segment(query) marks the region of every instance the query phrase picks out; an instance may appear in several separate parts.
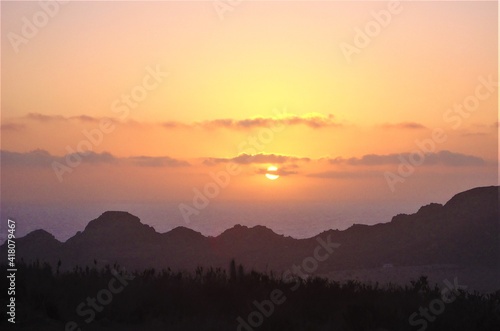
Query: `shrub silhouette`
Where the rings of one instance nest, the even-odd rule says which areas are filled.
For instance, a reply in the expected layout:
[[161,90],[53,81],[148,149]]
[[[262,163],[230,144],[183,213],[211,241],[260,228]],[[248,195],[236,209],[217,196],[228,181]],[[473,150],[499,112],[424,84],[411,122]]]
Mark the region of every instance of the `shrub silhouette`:
[[[427,307],[432,300],[440,298],[440,290],[436,287],[432,288],[426,277],[422,277],[405,286],[368,284],[352,281],[342,284],[315,277],[304,280],[297,278],[292,282],[273,275],[252,271],[247,272],[233,260],[229,264],[229,273],[219,268],[197,268],[193,273],[148,269],[133,273],[135,278],[119,293],[113,295],[112,301],[96,314],[94,320],[88,324],[76,311],[76,307],[90,297],[95,297],[100,290],[107,288],[115,270],[121,270],[118,265],[107,265],[100,269],[95,266],[76,267],[70,271],[53,271],[50,265],[36,261],[30,264],[18,263],[16,286],[16,324],[20,329],[41,330],[64,330],[66,322],[74,321],[84,330],[123,330],[125,325],[141,330],[237,330],[237,317],[247,320],[249,314],[256,310],[254,303],[269,300],[271,291],[279,288],[287,299],[284,303],[275,307],[273,312],[256,330],[419,330],[408,323],[409,316],[421,307]],[[500,330],[500,316],[499,312],[500,291],[486,295],[460,291],[455,301],[446,305],[445,311],[429,324],[426,330],[448,331]],[[0,303],[5,307],[8,299],[6,290],[0,293]],[[0,325],[4,330],[8,323],[8,315],[2,314]],[[8,286],[5,276],[3,283]]]

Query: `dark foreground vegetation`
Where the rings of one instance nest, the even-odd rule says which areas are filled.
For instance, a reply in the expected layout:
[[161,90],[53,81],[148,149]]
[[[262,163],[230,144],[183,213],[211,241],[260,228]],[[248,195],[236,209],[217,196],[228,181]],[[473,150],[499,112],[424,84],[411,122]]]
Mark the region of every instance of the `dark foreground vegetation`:
[[[447,292],[443,297],[443,288],[428,284],[427,279],[422,277],[403,287],[394,285],[363,284],[353,281],[341,284],[318,278],[303,280],[291,277],[284,279],[273,275],[246,271],[232,262],[228,271],[217,269],[206,270],[199,268],[193,274],[151,269],[130,274],[116,265],[103,268],[76,268],[71,271],[60,272],[46,264],[36,263],[30,264],[18,263],[16,278],[16,328],[6,320],[10,317],[2,312],[0,326],[2,330],[16,329],[31,330],[204,330],[222,331],[227,330],[288,330],[433,330],[448,331],[500,330],[500,291],[487,295],[466,292],[461,289]],[[1,306],[5,308],[8,303],[7,290],[2,290],[0,296]],[[3,276],[3,289],[9,288],[8,279]]]

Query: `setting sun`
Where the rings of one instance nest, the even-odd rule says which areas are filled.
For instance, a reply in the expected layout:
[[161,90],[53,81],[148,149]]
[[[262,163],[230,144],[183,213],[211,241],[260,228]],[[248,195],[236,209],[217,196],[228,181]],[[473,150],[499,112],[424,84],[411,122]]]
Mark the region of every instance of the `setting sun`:
[[267,173],[265,175],[268,179],[273,180],[275,180],[279,178],[280,177],[277,173],[278,168],[275,166],[269,166],[267,169]]

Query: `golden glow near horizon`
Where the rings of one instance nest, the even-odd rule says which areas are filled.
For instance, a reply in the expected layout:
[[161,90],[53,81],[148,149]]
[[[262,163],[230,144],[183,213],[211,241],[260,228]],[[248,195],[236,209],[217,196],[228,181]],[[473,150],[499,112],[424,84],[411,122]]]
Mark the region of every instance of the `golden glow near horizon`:
[[[210,2],[171,2],[71,2],[64,5],[45,23],[27,27],[44,5],[33,2],[2,2],[2,183],[12,200],[44,200],[121,199],[188,200],[212,181],[220,188],[216,199],[294,199],[299,200],[406,199],[428,191],[444,196],[474,186],[495,184],[498,172],[497,2],[402,2],[389,20],[387,2],[341,2],[249,1],[229,12],[222,21]],[[227,187],[217,182],[217,174],[234,164],[239,169],[238,175],[231,175]],[[348,61],[340,46],[348,44],[357,49]],[[282,176],[278,186],[269,182]],[[391,192],[388,180],[398,192]]]

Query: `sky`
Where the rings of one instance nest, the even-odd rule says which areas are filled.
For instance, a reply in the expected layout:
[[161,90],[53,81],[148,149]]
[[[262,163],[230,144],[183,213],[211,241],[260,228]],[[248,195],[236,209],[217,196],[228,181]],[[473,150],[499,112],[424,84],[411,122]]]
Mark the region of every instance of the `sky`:
[[237,1],[167,2],[71,2],[44,8],[37,2],[1,2],[1,173],[2,203],[36,203],[83,204],[90,201],[154,201],[179,202],[179,213],[199,213],[211,201],[314,201],[343,203],[445,202],[454,194],[477,186],[498,185],[498,4],[494,2],[422,2]]

